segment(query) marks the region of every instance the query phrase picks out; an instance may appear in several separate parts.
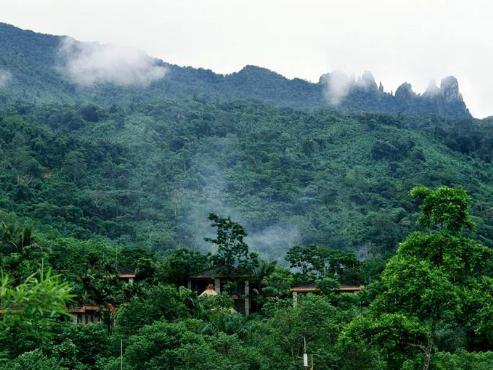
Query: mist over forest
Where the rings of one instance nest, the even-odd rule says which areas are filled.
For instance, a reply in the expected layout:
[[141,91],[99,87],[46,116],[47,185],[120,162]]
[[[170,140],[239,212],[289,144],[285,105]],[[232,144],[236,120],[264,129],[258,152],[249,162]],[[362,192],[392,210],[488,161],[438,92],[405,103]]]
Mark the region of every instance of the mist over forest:
[[419,94],[405,81],[393,93],[368,72],[353,76],[337,70],[323,74],[317,82],[288,78],[266,68],[249,65],[231,74],[219,74],[207,69],[177,66],[132,48],[32,32],[0,22],[0,369],[290,369],[307,368],[306,358],[314,369],[492,369],[493,357],[493,119],[474,119],[465,103],[458,79],[448,75]]

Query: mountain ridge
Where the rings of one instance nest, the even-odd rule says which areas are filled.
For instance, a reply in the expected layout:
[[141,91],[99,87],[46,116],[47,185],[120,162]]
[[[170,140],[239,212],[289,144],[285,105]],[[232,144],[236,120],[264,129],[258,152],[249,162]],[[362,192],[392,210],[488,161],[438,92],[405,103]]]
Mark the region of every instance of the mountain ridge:
[[[297,78],[290,79],[266,68],[250,65],[244,66],[241,70],[228,74],[218,74],[209,69],[178,66],[159,59],[147,56],[158,67],[165,68],[167,72],[165,77],[145,86],[116,86],[109,83],[103,83],[90,87],[81,88],[64,77],[59,71],[61,43],[67,36],[56,36],[23,30],[11,25],[0,23],[0,70],[7,70],[12,76],[9,86],[0,91],[0,101],[18,99],[34,102],[59,102],[76,103],[84,101],[110,105],[114,103],[126,103],[136,101],[151,101],[165,98],[188,99],[198,98],[211,101],[255,100],[280,107],[315,110],[335,110],[343,112],[398,113],[432,113],[445,117],[457,118],[472,117],[460,93],[457,79],[451,76],[444,78],[440,87],[420,94],[414,93],[410,84],[405,82],[397,89],[395,94],[385,92],[382,85],[378,86],[372,74],[366,71],[358,80],[344,76],[343,95],[340,96],[339,85],[331,82],[335,78],[341,78],[339,71],[322,75],[316,83]],[[102,48],[109,47],[102,44],[75,42],[82,48],[95,44]],[[331,96],[334,92],[338,98],[337,104],[331,104]]]

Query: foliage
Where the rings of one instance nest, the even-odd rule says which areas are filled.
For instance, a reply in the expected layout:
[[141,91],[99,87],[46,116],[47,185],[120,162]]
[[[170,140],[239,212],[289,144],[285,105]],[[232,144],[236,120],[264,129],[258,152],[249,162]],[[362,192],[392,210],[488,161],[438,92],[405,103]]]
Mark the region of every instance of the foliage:
[[207,238],[205,240],[215,245],[217,252],[212,257],[213,266],[223,271],[228,276],[234,274],[245,274],[252,273],[255,268],[258,264],[257,253],[249,252],[249,248],[244,239],[247,235],[246,231],[240,224],[236,223],[229,218],[223,218],[211,213],[208,218],[213,222],[211,226],[217,228],[217,235],[215,239]]
[[[212,103],[164,100],[159,102],[109,108],[99,107],[103,113],[99,122],[85,121],[78,106],[51,105],[33,106],[16,104],[0,107],[0,144],[2,148],[0,186],[0,208],[26,218],[25,227],[43,228],[80,239],[109,239],[123,245],[138,245],[163,251],[182,246],[204,251],[211,248],[202,240],[208,229],[206,219],[209,212],[221,215],[234,215],[251,233],[245,240],[254,250],[272,258],[281,258],[291,244],[310,245],[328,245],[336,249],[359,250],[364,255],[389,255],[411,229],[416,215],[413,203],[405,196],[417,182],[433,188],[441,184],[462,187],[477,199],[474,209],[479,234],[486,244],[493,245],[493,229],[491,223],[491,161],[484,156],[493,140],[491,125],[474,121],[460,122],[425,116],[408,117],[362,114],[345,116],[331,112],[302,112],[286,109],[278,109],[255,103]],[[378,140],[400,148],[398,157],[373,157],[372,151]],[[455,140],[471,135],[482,143],[465,151],[450,141],[451,131]]]
[[359,279],[359,269],[361,264],[352,253],[332,249],[325,247],[312,245],[314,246],[295,246],[289,249],[286,254],[286,259],[290,264],[291,269],[299,270],[299,279],[307,281],[320,279],[326,277],[330,277],[342,283],[356,283]]
[[[271,361],[278,364],[279,368],[295,368],[302,364],[303,340],[306,339],[308,352],[312,355],[315,366],[320,369],[330,369],[337,361],[337,354],[334,349],[337,338],[343,326],[352,316],[354,312],[339,310],[330,304],[324,297],[309,295],[305,297],[299,297],[296,307],[290,306],[275,310],[268,319],[268,326],[271,333],[265,338],[260,338],[265,349],[265,353],[268,357],[270,349],[279,347],[284,358],[275,358]],[[274,341],[274,343],[267,343],[267,341]]]
[[422,345],[426,340],[428,334],[426,328],[417,321],[402,314],[384,314],[374,318],[371,314],[358,317],[345,327],[338,340],[338,345],[342,359],[345,368],[354,368],[363,364],[363,368],[375,368],[376,364],[381,364],[382,368],[398,369],[404,361],[410,357],[414,357],[419,352]]
[[465,191],[461,189],[456,189],[445,186],[442,186],[432,191],[424,187],[416,187],[412,189],[410,193],[412,197],[422,199],[422,203],[420,207],[420,216],[418,220],[421,225],[425,227],[437,226],[452,232],[457,232],[464,228],[472,229],[474,226],[470,218],[469,211],[469,197]]
[[261,363],[256,353],[252,349],[240,344],[236,336],[228,336],[220,333],[216,335],[207,335],[201,334],[205,323],[195,320],[184,320],[178,323],[170,323],[157,321],[151,325],[145,327],[136,335],[131,338],[124,355],[125,359],[132,368],[161,369],[164,363],[168,368],[181,369],[217,369],[234,368],[257,369],[261,368]]
[[65,323],[58,326],[51,344],[45,347],[45,352],[49,354],[51,357],[60,359],[60,365],[67,368],[83,369],[95,368],[98,360],[111,356],[113,352],[113,340],[108,334],[106,328],[102,325],[74,325],[71,323]]
[[13,287],[7,274],[2,275],[0,281],[0,306],[3,312],[0,322],[0,341],[2,345],[2,350],[11,356],[15,356],[26,351],[47,343],[50,339],[59,318],[67,315],[66,305],[73,296],[69,293],[71,289],[69,284],[61,281],[60,276],[54,275],[49,270],[27,277],[23,284]]
[[168,252],[165,257],[160,272],[160,279],[179,285],[186,285],[187,280],[190,275],[205,270],[208,266],[208,258],[201,253],[187,249],[187,248],[180,247]]
[[[208,265],[215,257],[182,248],[162,254],[145,248],[136,250],[118,247],[108,242],[61,237],[56,233],[42,233],[34,230],[21,251],[11,249],[9,242],[4,242],[3,256],[19,255],[18,261],[31,261],[27,268],[16,271],[23,284],[15,290],[5,276],[2,285],[2,306],[7,308],[1,321],[2,366],[90,369],[118,369],[120,365],[119,353],[122,340],[124,368],[162,368],[163,362],[178,368],[222,369],[226,368],[295,369],[302,364],[303,338],[307,343],[308,354],[317,369],[373,369],[422,368],[424,362],[428,368],[467,367],[469,362],[480,368],[489,366],[488,352],[493,344],[491,320],[493,295],[492,250],[471,238],[464,228],[451,229],[432,225],[431,229],[412,233],[398,246],[397,253],[387,261],[381,275],[382,258],[375,258],[359,262],[352,253],[319,246],[295,246],[285,255],[294,271],[263,260],[250,268],[254,313],[247,318],[233,311],[233,300],[228,293],[201,298],[183,286],[189,274]],[[40,258],[48,269],[53,269],[74,286],[75,303],[99,304],[105,309],[104,302],[113,302],[117,307],[113,330],[109,331],[102,325],[75,325],[59,320],[65,311],[66,299],[57,300],[56,286],[69,286],[51,273],[24,276],[40,264]],[[239,264],[234,249],[239,246],[239,259],[245,256],[246,230],[229,219],[217,217],[223,224],[217,240],[223,240],[226,251],[235,269]],[[372,282],[361,295],[336,294],[333,287],[360,276]],[[289,289],[296,282],[314,279],[321,291],[320,295],[299,295],[295,306]],[[117,272],[120,267],[138,273],[132,285],[118,279]],[[37,308],[19,311],[13,291],[25,298]],[[14,216],[4,216],[6,224],[18,225],[14,235],[21,236],[24,223]],[[4,263],[7,274],[13,273],[17,265]],[[428,210],[438,219],[443,216],[431,206]],[[437,198],[434,204],[441,210],[446,203]],[[39,285],[45,277],[51,284]],[[42,294],[46,289],[52,292],[47,296]]]
[[[419,220],[425,226],[441,226],[438,230],[412,233],[399,246],[396,254],[387,263],[383,272],[379,291],[369,307],[369,312],[349,325],[341,338],[342,351],[348,351],[352,340],[366,339],[370,348],[368,353],[378,352],[389,368],[400,368],[406,359],[421,355],[423,370],[432,367],[433,352],[442,347],[451,347],[443,339],[443,335],[453,335],[462,329],[466,331],[465,345],[474,347],[479,341],[488,347],[491,342],[482,335],[489,326],[483,326],[486,311],[490,314],[492,292],[490,278],[486,274],[493,261],[493,254],[491,249],[461,234],[461,230],[471,225],[467,211],[468,207],[468,199],[463,191],[444,187],[433,190],[415,188],[412,193],[421,197],[424,203]],[[395,336],[397,339],[393,345],[385,331],[394,327],[397,322],[406,332],[420,333],[412,340],[406,340],[402,333]],[[409,341],[412,351],[406,351],[405,347]],[[385,340],[377,342],[381,334]],[[392,318],[392,322],[386,322],[387,318]],[[370,328],[376,328],[376,332],[372,332]]]
[[268,297],[285,298],[290,295],[290,289],[293,284],[294,278],[289,270],[282,268],[277,268],[267,276],[263,278],[262,283],[262,293],[264,297]]
[[158,320],[175,320],[179,318],[184,318],[190,315],[189,309],[191,309],[195,303],[193,297],[190,292],[182,289],[176,289],[176,287],[167,285],[158,285],[151,288],[139,297],[134,298],[119,308],[116,320],[117,326],[120,332],[124,335],[129,335],[136,332],[142,327]]
[[[493,352],[481,352],[477,353],[471,352],[460,351],[456,353],[439,352],[435,353],[431,365],[430,369],[448,369],[467,370],[471,369],[480,370],[487,370],[492,368],[493,364]],[[405,362],[402,369],[405,370],[421,369],[422,358],[419,357],[413,360],[409,360]]]
[[50,358],[46,356],[38,349],[32,351],[23,353],[14,360],[9,362],[5,364],[0,364],[0,369],[19,370],[59,370],[63,369],[55,358]]

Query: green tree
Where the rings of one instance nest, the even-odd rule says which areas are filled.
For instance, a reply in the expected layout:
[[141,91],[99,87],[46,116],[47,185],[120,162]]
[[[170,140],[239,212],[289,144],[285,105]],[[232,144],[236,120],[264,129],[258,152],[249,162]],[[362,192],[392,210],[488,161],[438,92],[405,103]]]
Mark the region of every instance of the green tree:
[[312,245],[310,246],[295,246],[289,249],[285,258],[290,264],[291,268],[299,271],[298,274],[299,279],[307,281],[319,280],[325,277],[330,277],[335,279],[342,283],[354,283],[359,281],[359,270],[361,263],[358,261],[353,253],[336,250],[324,246]]
[[387,313],[379,316],[369,313],[358,317],[345,327],[337,341],[340,359],[339,363],[343,369],[383,369],[387,368],[394,369],[399,369],[403,362],[410,358],[414,358],[426,340],[428,334],[426,328],[418,321],[403,314]]
[[35,349],[35,350],[28,352],[23,353],[14,360],[8,362],[4,364],[0,363],[0,369],[5,370],[61,370],[65,367],[60,366],[60,362],[55,358],[48,357],[42,353],[41,349]]
[[412,189],[410,193],[412,197],[420,199],[422,202],[420,208],[420,215],[418,221],[423,227],[434,227],[456,233],[464,229],[474,230],[474,225],[471,220],[469,206],[470,198],[466,192],[462,189],[452,188],[445,186],[441,186],[436,189],[432,190],[422,186],[419,186]]
[[2,343],[2,350],[11,356],[15,356],[23,352],[34,349],[38,346],[46,344],[51,338],[58,320],[62,317],[68,315],[66,306],[72,297],[70,284],[62,282],[60,276],[53,275],[49,269],[46,273],[40,272],[30,276],[21,284],[17,286],[12,286],[8,275],[3,274],[0,280],[0,306],[3,310],[2,320],[0,320],[0,343]]
[[[487,340],[487,334],[492,328],[485,318],[493,313],[490,302],[493,298],[493,286],[491,277],[485,274],[492,261],[492,250],[478,242],[463,235],[462,231],[471,227],[468,198],[464,191],[441,186],[434,190],[416,188],[411,191],[412,195],[420,197],[423,201],[419,222],[433,230],[412,233],[399,245],[396,255],[388,261],[382,275],[380,292],[371,304],[367,315],[358,319],[360,327],[365,329],[352,333],[352,339],[365,338],[371,343],[370,338],[374,338],[374,326],[385,327],[382,318],[387,314],[398,314],[401,321],[412,323],[412,327],[420,328],[421,335],[413,342],[414,356],[421,354],[423,361],[423,370],[430,367],[433,352],[441,347],[440,333],[446,328],[465,329],[468,334],[465,346]],[[394,346],[382,355],[390,368],[399,368],[405,358],[413,357],[412,351],[403,352],[398,346]],[[350,326],[342,337],[349,336],[354,327]],[[400,345],[405,346],[407,342],[403,340]],[[382,346],[386,343],[378,343]]]
[[133,369],[143,368],[148,369],[161,369],[165,367],[171,369],[233,369],[262,369],[262,362],[257,352],[244,344],[234,335],[227,335],[223,333],[214,333],[208,332],[206,323],[202,321],[189,319],[173,323],[158,321],[143,328],[138,334],[131,337],[124,354],[125,362]]
[[56,328],[56,332],[51,342],[42,350],[52,358],[58,358],[63,367],[71,369],[82,369],[97,368],[96,363],[102,358],[111,356],[113,352],[112,342],[117,338],[108,335],[106,328],[102,325],[75,325],[69,322],[59,323]]
[[222,270],[225,274],[230,275],[235,273],[240,274],[248,274],[253,272],[258,263],[258,258],[256,253],[249,251],[249,247],[243,239],[248,235],[243,227],[229,218],[222,218],[215,214],[211,213],[208,219],[212,221],[212,227],[216,228],[216,238],[205,238],[206,241],[210,242],[216,246],[217,250],[216,254],[212,256],[213,265],[217,268]]
[[294,279],[292,273],[287,269],[276,267],[274,271],[267,276],[264,277],[262,281],[262,296],[268,299],[274,299],[290,298],[290,289],[292,285]]
[[159,277],[165,281],[171,283],[178,285],[186,285],[190,275],[202,271],[208,267],[208,257],[198,252],[187,249],[187,248],[180,247],[168,252],[165,256],[159,270]]
[[276,302],[272,304],[266,304],[269,308],[265,312],[268,316],[266,323],[267,328],[262,333],[261,337],[257,339],[256,332],[252,333],[253,338],[266,356],[270,357],[270,361],[274,368],[293,369],[301,368],[304,343],[305,338],[307,345],[307,351],[313,358],[315,369],[333,369],[337,362],[337,353],[335,349],[336,340],[343,327],[355,314],[354,310],[340,310],[329,303],[325,296],[309,295],[299,297],[297,305],[293,307],[291,299]]
[[191,292],[187,289],[182,288],[178,289],[174,286],[166,285],[160,285],[152,287],[148,290],[140,297],[136,297],[119,307],[116,319],[116,325],[119,332],[128,335],[136,332],[142,327],[158,320],[177,320],[186,318],[190,316],[197,304]]

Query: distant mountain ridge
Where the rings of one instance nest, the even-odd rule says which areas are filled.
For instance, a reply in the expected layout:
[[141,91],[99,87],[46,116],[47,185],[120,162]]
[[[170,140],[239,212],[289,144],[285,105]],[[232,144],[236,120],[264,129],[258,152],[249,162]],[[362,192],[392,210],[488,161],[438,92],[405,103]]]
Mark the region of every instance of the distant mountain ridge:
[[155,64],[167,69],[166,76],[147,86],[117,86],[105,83],[91,87],[80,87],[64,78],[57,68],[60,57],[59,50],[63,37],[26,31],[4,23],[0,23],[0,71],[7,71],[10,77],[8,85],[0,89],[0,101],[21,100],[38,103],[53,102],[64,102],[69,103],[92,102],[103,104],[115,104],[148,101],[156,101],[164,98],[179,99],[199,99],[205,101],[255,100],[279,107],[291,107],[297,109],[327,109],[345,112],[406,113],[433,113],[444,117],[459,118],[471,116],[460,93],[457,79],[451,76],[443,78],[440,87],[432,86],[424,94],[416,94],[409,83],[404,83],[392,94],[384,91],[382,86],[377,85],[371,73],[364,73],[360,79],[347,82],[343,94],[337,104],[331,104],[330,95],[334,86],[331,81],[335,78],[336,73],[322,75],[318,83],[312,83],[298,78],[290,79],[264,68],[248,65],[239,71],[228,75],[217,74],[207,69],[175,66],[157,59],[152,59]]

